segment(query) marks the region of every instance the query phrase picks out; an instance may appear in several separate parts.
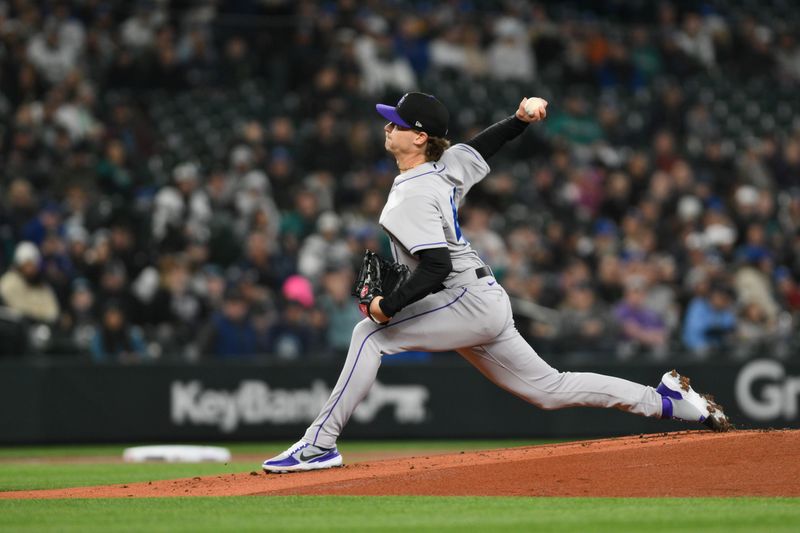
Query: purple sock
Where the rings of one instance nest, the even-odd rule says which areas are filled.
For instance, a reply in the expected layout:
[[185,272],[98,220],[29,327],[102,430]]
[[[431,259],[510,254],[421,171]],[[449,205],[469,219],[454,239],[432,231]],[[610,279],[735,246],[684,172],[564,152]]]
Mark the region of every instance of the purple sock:
[[673,405],[671,400],[666,396],[662,396],[662,412],[661,419],[673,419]]

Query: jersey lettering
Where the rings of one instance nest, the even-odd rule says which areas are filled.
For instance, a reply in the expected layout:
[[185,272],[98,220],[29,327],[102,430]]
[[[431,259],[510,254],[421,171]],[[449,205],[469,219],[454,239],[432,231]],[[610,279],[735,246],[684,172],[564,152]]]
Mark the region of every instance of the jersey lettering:
[[462,242],[462,234],[460,226],[458,220],[458,214],[455,200],[456,188],[454,186],[452,192],[450,196],[450,202],[453,216],[455,233],[458,242]]

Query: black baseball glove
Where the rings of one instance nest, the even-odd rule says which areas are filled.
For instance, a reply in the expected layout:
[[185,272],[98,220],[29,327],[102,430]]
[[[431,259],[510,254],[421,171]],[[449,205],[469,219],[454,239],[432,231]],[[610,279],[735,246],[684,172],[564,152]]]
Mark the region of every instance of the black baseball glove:
[[352,290],[352,295],[358,298],[359,306],[362,313],[378,324],[386,324],[377,321],[369,312],[370,303],[377,296],[387,296],[391,294],[410,277],[410,271],[407,266],[397,263],[386,261],[370,250],[366,250],[358,276]]

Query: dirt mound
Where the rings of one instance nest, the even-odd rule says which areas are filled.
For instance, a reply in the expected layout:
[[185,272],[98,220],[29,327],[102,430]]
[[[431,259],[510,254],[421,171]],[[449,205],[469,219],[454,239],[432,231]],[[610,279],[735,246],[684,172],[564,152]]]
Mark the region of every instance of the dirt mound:
[[319,494],[381,495],[600,496],[640,497],[742,496],[800,496],[800,431],[739,431],[723,434],[700,431],[658,434],[561,444],[443,455],[432,455],[363,463],[325,471],[280,475],[258,472],[124,485],[0,493],[0,498],[72,498]]

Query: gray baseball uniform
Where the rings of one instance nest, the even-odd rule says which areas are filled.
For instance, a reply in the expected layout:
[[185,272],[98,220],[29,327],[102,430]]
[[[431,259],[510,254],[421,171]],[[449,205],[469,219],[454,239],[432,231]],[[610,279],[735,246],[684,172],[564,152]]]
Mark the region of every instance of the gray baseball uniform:
[[447,247],[454,268],[443,284],[445,288],[405,307],[383,327],[365,318],[355,327],[344,367],[332,394],[318,417],[307,430],[303,440],[323,448],[333,447],[344,426],[375,380],[382,356],[413,350],[433,352],[455,350],[498,386],[543,409],[555,409],[574,406],[611,407],[649,417],[661,417],[663,397],[653,388],[617,378],[591,373],[558,372],[537,355],[515,328],[508,296],[492,276],[478,277],[476,270],[485,265],[461,233],[456,210],[472,187],[489,173],[489,166],[478,152],[466,144],[457,144],[445,151],[439,161],[425,163],[397,176],[379,221],[390,237],[394,259],[414,269],[418,262],[413,254],[425,249]]

